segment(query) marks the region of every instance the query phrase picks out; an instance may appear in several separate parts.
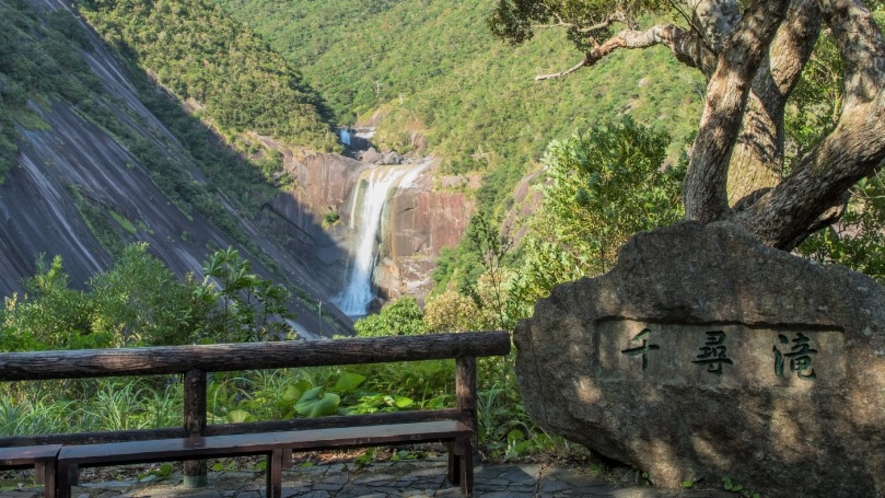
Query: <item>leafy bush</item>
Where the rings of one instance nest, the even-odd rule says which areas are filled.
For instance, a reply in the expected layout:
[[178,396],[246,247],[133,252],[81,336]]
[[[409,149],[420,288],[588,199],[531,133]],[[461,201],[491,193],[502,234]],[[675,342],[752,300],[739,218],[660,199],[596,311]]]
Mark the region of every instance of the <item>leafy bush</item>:
[[0,351],[91,348],[269,340],[290,338],[292,331],[284,320],[294,318],[285,305],[290,296],[286,289],[251,273],[249,262],[232,249],[218,251],[210,256],[204,267],[205,279],[200,283],[190,276],[181,281],[158,260],[147,254],[147,243],[138,243],[126,247],[113,269],[95,275],[87,284],[88,291],[71,290],[60,256],[48,264],[43,259],[37,260],[37,274],[25,282],[26,294],[7,297],[0,318]]
[[522,263],[511,286],[513,298],[524,317],[530,314],[535,300],[546,296],[555,284],[585,276],[595,276],[607,271],[614,263],[618,248],[636,233],[670,224],[682,218],[681,185],[684,169],[684,163],[663,165],[669,140],[667,136],[626,119],[608,126],[600,126],[566,140],[552,142],[545,156],[546,182],[538,187],[543,195],[542,205],[531,221],[522,251]]
[[885,245],[885,182],[883,182],[883,173],[879,172],[875,177],[861,180],[853,187],[851,201],[847,203],[845,214],[839,222],[810,236],[797,250],[802,255],[823,263],[839,264],[863,273],[885,284],[885,253],[882,249]]
[[323,217],[323,228],[327,228],[337,223],[340,219],[339,213],[335,211],[330,208]]
[[414,297],[408,296],[388,304],[383,307],[380,313],[358,320],[354,325],[358,337],[376,337],[402,335],[412,335],[424,333],[427,329],[422,320],[423,312]]
[[282,287],[251,273],[251,262],[240,257],[237,250],[229,249],[217,251],[210,256],[203,268],[205,276],[203,284],[198,290],[201,302],[215,303],[213,311],[208,315],[204,335],[208,339],[221,342],[236,342],[290,339],[294,338],[294,332],[285,320],[296,318],[285,305],[291,296],[288,290]]

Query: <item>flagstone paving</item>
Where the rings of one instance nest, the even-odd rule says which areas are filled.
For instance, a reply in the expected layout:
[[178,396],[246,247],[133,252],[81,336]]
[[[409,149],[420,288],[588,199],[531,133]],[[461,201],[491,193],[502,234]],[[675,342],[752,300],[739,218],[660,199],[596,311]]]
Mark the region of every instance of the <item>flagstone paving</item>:
[[[362,466],[355,463],[336,463],[294,468],[283,472],[283,498],[337,498],[460,497],[460,490],[445,481],[446,457],[433,457],[424,460],[377,463]],[[476,466],[475,496],[479,498],[557,498],[561,497],[614,498],[732,498],[736,496],[723,491],[683,490],[667,490],[637,486],[620,486],[593,476],[582,468],[543,464],[497,464]],[[152,476],[141,479],[95,481],[84,474],[80,486],[73,488],[72,496],[78,498],[262,498],[264,494],[264,475],[261,471],[210,472],[208,488],[185,489],[178,474],[163,479]],[[0,498],[41,498],[43,489],[30,483],[19,483],[17,489],[0,490]],[[29,476],[21,474],[23,480]]]

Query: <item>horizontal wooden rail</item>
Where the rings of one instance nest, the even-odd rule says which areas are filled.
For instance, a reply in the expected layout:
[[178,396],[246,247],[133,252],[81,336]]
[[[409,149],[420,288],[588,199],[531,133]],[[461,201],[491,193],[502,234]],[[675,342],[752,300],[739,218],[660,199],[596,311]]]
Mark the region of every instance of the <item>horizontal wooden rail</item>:
[[[410,411],[342,416],[331,416],[316,418],[305,418],[226,424],[208,425],[204,431],[204,435],[209,436],[299,430],[309,430],[331,428],[398,424],[424,421],[458,419],[463,418],[463,412],[456,408],[427,411]],[[0,438],[0,448],[9,447],[54,444],[85,444],[119,442],[180,438],[186,437],[186,432],[182,427],[159,429],[142,429],[119,431],[108,431],[65,434],[48,434],[4,437]]]
[[464,356],[480,357],[507,355],[510,350],[510,335],[506,332],[471,332],[467,333],[309,341],[292,341],[98,350],[54,351],[0,354],[0,381],[9,381],[168,374],[178,374],[193,370],[213,372],[410,361],[452,358]]

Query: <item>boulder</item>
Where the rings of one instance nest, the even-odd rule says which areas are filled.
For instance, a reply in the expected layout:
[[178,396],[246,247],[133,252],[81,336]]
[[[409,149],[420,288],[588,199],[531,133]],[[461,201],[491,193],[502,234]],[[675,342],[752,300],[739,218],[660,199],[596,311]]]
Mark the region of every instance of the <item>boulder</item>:
[[363,163],[374,164],[379,164],[383,162],[383,158],[382,154],[377,151],[374,147],[367,149],[360,154],[360,159]]
[[767,247],[734,225],[719,223],[708,226],[687,222],[636,236],[621,249],[616,267],[601,277],[562,284],[536,305],[534,317],[519,324],[515,333],[518,381],[528,412],[541,426],[611,458],[643,468],[654,484],[674,488],[687,479],[718,485],[725,478],[768,496],[885,497],[885,290],[870,278],[837,266],[825,266]]
[[381,164],[390,165],[397,165],[402,163],[402,156],[399,155],[399,153],[393,150],[391,150],[384,153]]

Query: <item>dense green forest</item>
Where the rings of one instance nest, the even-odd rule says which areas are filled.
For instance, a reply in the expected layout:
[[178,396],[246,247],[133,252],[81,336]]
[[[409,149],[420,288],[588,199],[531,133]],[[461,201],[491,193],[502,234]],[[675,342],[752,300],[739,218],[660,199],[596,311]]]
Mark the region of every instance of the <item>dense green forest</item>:
[[[671,137],[666,154],[672,163],[690,140],[700,114],[704,83],[699,74],[684,67],[663,49],[618,53],[581,75],[535,83],[534,75],[567,69],[583,56],[557,32],[542,32],[532,43],[514,47],[493,37],[486,22],[494,2],[487,0],[452,2],[425,0],[373,0],[355,5],[341,0],[318,3],[305,1],[281,3],[268,0],[217,0],[223,7],[267,40],[277,51],[302,70],[307,81],[323,95],[342,124],[378,122],[376,141],[384,148],[438,155],[443,160],[442,173],[482,173],[483,185],[474,193],[479,211],[496,220],[512,205],[514,187],[522,176],[541,167],[540,160],[549,142],[627,116]],[[446,252],[437,276],[441,290],[450,280],[461,287],[481,273],[479,248],[466,239],[456,248]]]
[[581,76],[537,83],[532,80],[536,73],[557,71],[571,66],[582,56],[555,33],[546,33],[530,45],[512,47],[493,37],[485,22],[494,4],[489,0],[450,2],[423,0],[373,0],[356,4],[339,0],[324,2],[299,1],[282,3],[269,0],[217,0],[222,6],[268,41],[270,45],[303,71],[306,80],[326,98],[342,124],[367,121],[375,114],[384,115],[376,135],[381,146],[407,152],[426,139],[427,150],[443,157],[445,172],[460,173],[478,171],[486,175],[485,186],[478,195],[483,208],[501,207],[518,179],[535,166],[549,140],[570,136],[573,132],[626,115],[682,140],[688,137],[699,115],[703,80],[659,50],[620,54]]
[[103,37],[155,77],[157,81],[193,109],[196,115],[213,124],[231,142],[244,139],[247,132],[273,137],[293,147],[308,147],[318,150],[337,150],[337,142],[331,132],[322,100],[302,79],[300,74],[283,60],[260,39],[228,16],[214,4],[197,0],[153,2],[86,0],[77,4],[78,8]]

